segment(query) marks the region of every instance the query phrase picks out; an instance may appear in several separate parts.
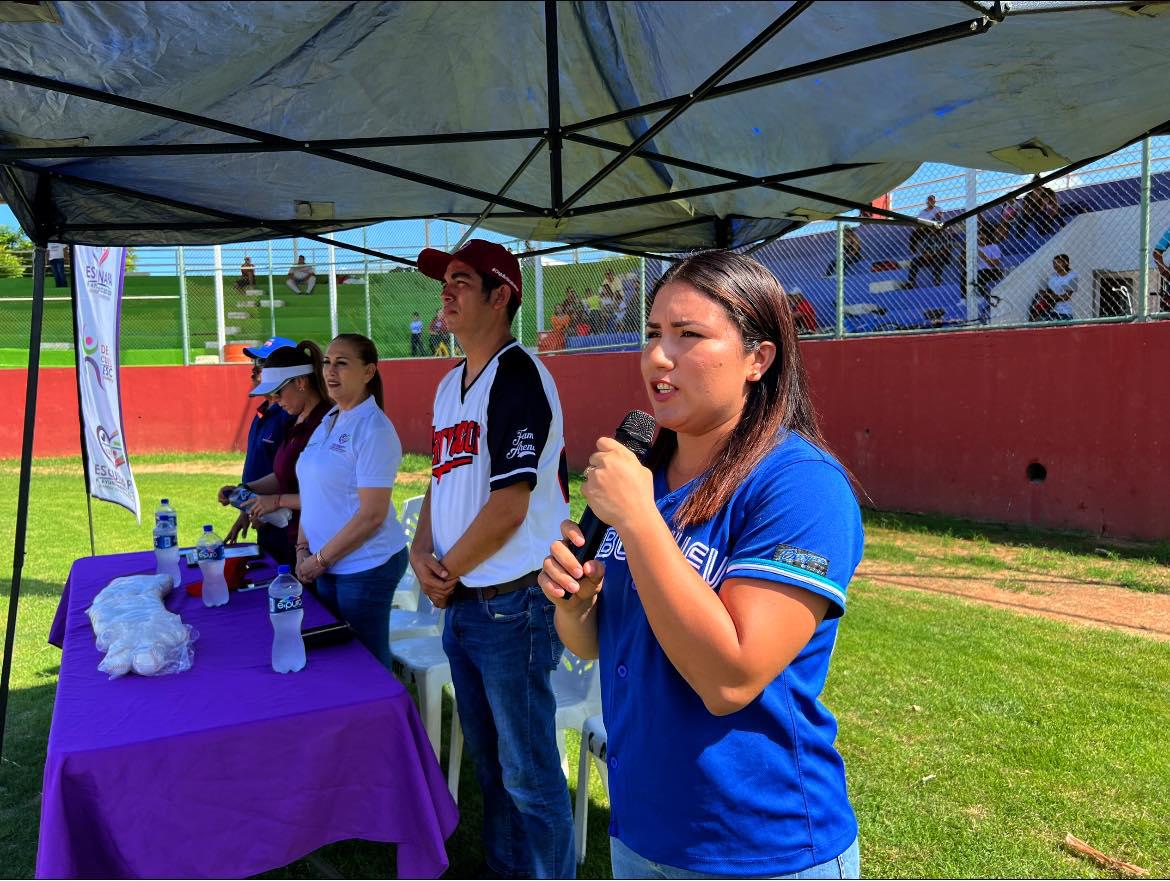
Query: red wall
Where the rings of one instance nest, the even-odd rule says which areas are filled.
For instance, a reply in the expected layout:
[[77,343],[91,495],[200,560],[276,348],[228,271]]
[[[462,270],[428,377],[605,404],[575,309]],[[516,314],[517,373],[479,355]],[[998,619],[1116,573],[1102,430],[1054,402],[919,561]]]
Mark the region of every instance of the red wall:
[[[1170,515],[1162,499],[1170,498],[1170,462],[1161,455],[1162,437],[1170,438],[1170,413],[1161,400],[1170,322],[1137,325],[1105,325],[809,342],[802,344],[816,400],[831,446],[852,471],[875,507],[1072,528],[1116,536],[1170,537]],[[252,408],[244,395],[249,379],[246,365],[122,369],[128,450],[136,452],[242,449]],[[635,353],[547,356],[544,361],[557,380],[565,413],[570,464],[580,468],[599,435],[610,433],[630,408],[647,408]],[[417,360],[382,363],[389,412],[408,451],[429,452],[432,394],[438,380],[452,362]],[[73,370],[56,368],[42,370],[35,450],[38,455],[76,455],[78,438]],[[0,393],[14,412],[0,426],[0,457],[20,455],[25,371],[0,370]],[[1048,470],[1043,483],[1029,482],[1025,469],[1036,461]]]

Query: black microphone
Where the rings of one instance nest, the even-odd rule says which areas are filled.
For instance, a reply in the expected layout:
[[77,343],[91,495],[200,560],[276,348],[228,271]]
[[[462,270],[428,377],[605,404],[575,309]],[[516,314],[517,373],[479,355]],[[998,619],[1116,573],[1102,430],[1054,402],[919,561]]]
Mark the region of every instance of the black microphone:
[[[651,446],[656,426],[653,417],[641,410],[633,410],[627,414],[615,432],[614,438],[632,452],[640,461],[645,457]],[[566,541],[578,562],[582,564],[595,556],[609,526],[598,518],[587,506],[581,518],[580,525],[585,541],[581,547],[577,547]]]

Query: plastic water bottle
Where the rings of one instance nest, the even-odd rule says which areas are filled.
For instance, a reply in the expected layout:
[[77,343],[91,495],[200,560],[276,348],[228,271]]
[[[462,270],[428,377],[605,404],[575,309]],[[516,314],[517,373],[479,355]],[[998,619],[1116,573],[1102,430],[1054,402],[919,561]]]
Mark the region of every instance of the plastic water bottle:
[[179,566],[179,552],[177,534],[177,513],[169,503],[169,499],[163,498],[155,511],[155,527],[153,533],[153,541],[156,557],[156,573],[171,575],[174,589],[181,585],[181,574]]
[[169,575],[172,580],[172,588],[178,588],[181,584],[181,573],[179,567],[179,551],[176,534],[168,523],[162,522],[157,522],[153,531],[153,544],[156,557],[156,572],[160,575]]
[[[261,522],[272,525],[278,528],[283,528],[287,526],[293,516],[290,508],[282,507],[260,518]],[[243,505],[249,500],[255,497],[255,493],[243,486],[237,486],[229,496],[229,503],[238,509],[242,509]]]
[[272,650],[272,666],[274,671],[282,673],[299,671],[305,666],[306,658],[304,643],[301,631],[303,616],[302,586],[292,574],[289,565],[279,565],[277,577],[268,586],[268,604],[269,616],[274,632]]
[[177,535],[177,513],[167,498],[163,498],[155,510],[155,520],[156,526],[162,523],[169,524],[170,530]]
[[202,599],[205,606],[212,607],[226,604],[229,599],[228,587],[224,576],[225,552],[223,540],[214,533],[212,525],[208,524],[203,526],[203,533],[196,545],[196,556],[203,578]]

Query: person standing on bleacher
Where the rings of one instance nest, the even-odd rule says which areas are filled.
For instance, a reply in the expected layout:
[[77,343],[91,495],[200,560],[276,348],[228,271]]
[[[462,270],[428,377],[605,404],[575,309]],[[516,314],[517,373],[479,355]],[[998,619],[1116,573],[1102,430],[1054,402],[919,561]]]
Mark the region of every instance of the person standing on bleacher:
[[447,609],[443,634],[464,735],[483,793],[485,876],[532,878],[573,878],[575,873],[570,800],[558,752],[551,673],[564,651],[553,625],[554,608],[537,585],[537,576],[548,547],[568,513],[568,487],[561,408],[555,384],[549,372],[512,337],[511,323],[520,306],[522,280],[518,260],[499,244],[473,239],[453,254],[427,248],[420,253],[417,266],[424,275],[442,281],[442,316],[467,356],[438,383],[433,410],[432,479],[420,513],[410,559],[422,589],[436,606]]

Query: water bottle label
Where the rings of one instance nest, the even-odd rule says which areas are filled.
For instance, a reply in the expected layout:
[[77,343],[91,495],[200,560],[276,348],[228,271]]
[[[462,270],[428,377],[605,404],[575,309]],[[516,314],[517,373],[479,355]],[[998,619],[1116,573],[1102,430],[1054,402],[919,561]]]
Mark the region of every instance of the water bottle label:
[[269,613],[272,614],[300,610],[303,606],[302,595],[294,595],[282,598],[268,597]]
[[154,547],[158,550],[166,550],[176,546],[176,536],[172,534],[166,533],[154,536]]
[[196,558],[198,562],[213,561],[221,561],[225,559],[225,547],[221,544],[207,546],[197,546],[196,551]]
[[177,528],[177,515],[167,514],[162,514],[160,515],[156,515],[156,523],[161,525],[165,524],[171,528]]

